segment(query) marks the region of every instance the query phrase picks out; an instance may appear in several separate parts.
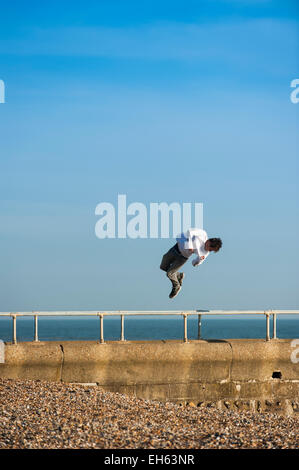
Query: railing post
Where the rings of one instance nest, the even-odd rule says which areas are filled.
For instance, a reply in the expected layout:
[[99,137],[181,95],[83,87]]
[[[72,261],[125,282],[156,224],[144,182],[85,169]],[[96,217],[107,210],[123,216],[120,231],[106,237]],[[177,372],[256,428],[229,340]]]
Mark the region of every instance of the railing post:
[[183,315],[184,319],[184,343],[187,343],[188,342],[187,333],[187,314],[184,313]]
[[122,313],[121,318],[121,334],[120,341],[125,341],[124,334],[124,316]]
[[36,342],[40,341],[38,339],[38,315],[34,315],[34,329],[35,337],[34,341]]
[[270,316],[268,312],[265,312],[266,318],[266,341],[269,341],[270,339]]
[[12,315],[13,322],[13,326],[12,339],[13,344],[17,344],[16,329],[16,315]]
[[277,339],[277,334],[276,336],[277,331],[276,326],[276,313],[271,314],[273,315],[273,333],[272,337],[273,339]]
[[201,339],[201,314],[198,314],[198,339]]
[[100,322],[100,344],[104,344],[104,332],[103,319],[104,315],[103,314],[99,314]]

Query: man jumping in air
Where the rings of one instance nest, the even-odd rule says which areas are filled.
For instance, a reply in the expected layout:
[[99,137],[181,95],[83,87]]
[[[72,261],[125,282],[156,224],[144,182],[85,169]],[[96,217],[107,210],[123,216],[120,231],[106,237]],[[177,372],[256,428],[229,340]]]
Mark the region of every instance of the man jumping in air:
[[195,229],[190,229],[185,233],[181,233],[176,239],[177,243],[163,256],[160,267],[161,270],[165,271],[173,286],[168,298],[174,298],[179,292],[181,288],[184,275],[184,273],[177,271],[181,266],[185,264],[188,259],[192,254],[196,254],[197,256],[192,262],[193,266],[199,266],[204,261],[211,251],[218,252],[222,245],[222,242],[220,238],[212,238],[208,239],[207,233],[203,230],[194,228]]

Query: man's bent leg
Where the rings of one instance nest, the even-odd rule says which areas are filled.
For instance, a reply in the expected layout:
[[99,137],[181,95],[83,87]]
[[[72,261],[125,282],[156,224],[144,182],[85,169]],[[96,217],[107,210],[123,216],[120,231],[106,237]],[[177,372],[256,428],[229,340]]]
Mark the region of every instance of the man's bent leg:
[[185,276],[186,275],[182,272],[177,272],[177,278],[181,286],[182,286],[183,280]]
[[169,297],[172,298],[176,296],[180,289],[182,284],[183,273],[178,273],[178,269],[184,264],[185,264],[187,260],[184,256],[180,254],[174,245],[163,257],[159,268],[167,272],[165,273],[172,283],[173,287]]
[[160,269],[167,272],[171,265],[175,260],[177,256],[177,254],[173,247],[166,253],[165,253],[163,257],[160,265]]
[[173,262],[167,271],[167,276],[171,281],[174,286],[179,285],[181,285],[180,281],[181,275],[181,273],[178,273],[179,268],[185,264],[187,260],[187,258],[185,258],[181,255],[179,255]]

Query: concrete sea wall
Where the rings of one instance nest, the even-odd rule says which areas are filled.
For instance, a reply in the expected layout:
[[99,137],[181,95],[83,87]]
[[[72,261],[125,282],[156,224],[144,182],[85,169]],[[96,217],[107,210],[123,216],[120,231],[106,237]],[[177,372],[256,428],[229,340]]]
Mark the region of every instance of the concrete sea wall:
[[180,341],[123,341],[100,344],[94,341],[28,342],[15,344],[5,343],[5,362],[0,365],[0,378],[41,380],[97,384],[106,390],[135,396],[139,398],[168,401],[196,406],[209,406],[213,403],[222,408],[238,410],[269,411],[282,412],[288,414],[299,412],[299,364],[291,359],[293,349],[290,340],[235,340],[193,340],[187,343]]

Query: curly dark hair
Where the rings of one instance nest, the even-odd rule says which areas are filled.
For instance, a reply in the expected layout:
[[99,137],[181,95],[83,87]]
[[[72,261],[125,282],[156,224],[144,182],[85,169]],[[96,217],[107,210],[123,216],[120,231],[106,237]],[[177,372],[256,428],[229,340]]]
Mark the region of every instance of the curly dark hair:
[[219,250],[222,246],[222,240],[219,238],[211,238],[209,239],[210,245],[210,247],[216,252],[220,251]]

